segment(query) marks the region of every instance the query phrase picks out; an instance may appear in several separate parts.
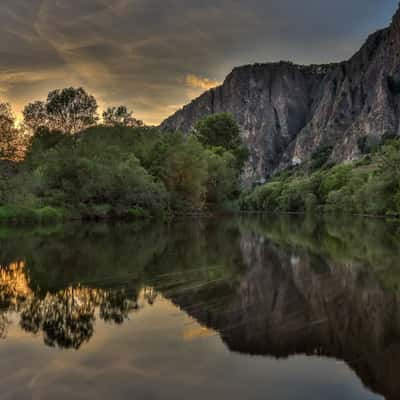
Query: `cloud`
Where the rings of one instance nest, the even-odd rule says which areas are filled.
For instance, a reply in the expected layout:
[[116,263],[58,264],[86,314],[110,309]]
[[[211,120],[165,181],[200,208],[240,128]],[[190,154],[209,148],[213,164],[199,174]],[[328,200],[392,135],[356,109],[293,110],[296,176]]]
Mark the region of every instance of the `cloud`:
[[83,86],[97,97],[101,106],[125,105],[134,110],[135,116],[149,123],[157,123],[203,91],[219,84],[234,66],[256,62],[277,61],[283,59],[301,63],[315,63],[341,60],[347,58],[361,45],[367,34],[388,24],[397,4],[397,0],[339,0],[332,2],[325,0],[305,0],[301,2],[265,0],[123,0],[56,0],[0,0],[0,97],[14,104],[18,112],[26,102],[45,97],[51,89],[78,85]]
[[186,84],[191,87],[196,88],[207,90],[220,85],[222,83],[215,80],[211,80],[207,78],[200,77],[193,74],[188,74],[185,79]]

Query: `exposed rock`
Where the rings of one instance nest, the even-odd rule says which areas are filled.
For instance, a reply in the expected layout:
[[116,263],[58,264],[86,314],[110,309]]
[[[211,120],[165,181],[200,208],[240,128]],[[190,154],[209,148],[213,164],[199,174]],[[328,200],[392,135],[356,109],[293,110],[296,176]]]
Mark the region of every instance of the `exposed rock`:
[[230,73],[222,85],[205,93],[162,123],[161,127],[166,130],[181,130],[187,133],[200,118],[214,113],[229,112],[233,114],[242,129],[244,138],[250,149],[251,156],[245,175],[248,181],[264,180],[283,167],[305,161],[322,144],[333,144],[332,158],[337,161],[347,161],[359,157],[358,138],[367,136],[378,140],[386,133],[400,135],[399,119],[400,115],[400,8],[395,15],[390,26],[371,35],[359,51],[349,60],[338,64],[301,66],[286,62],[248,65],[236,68]]

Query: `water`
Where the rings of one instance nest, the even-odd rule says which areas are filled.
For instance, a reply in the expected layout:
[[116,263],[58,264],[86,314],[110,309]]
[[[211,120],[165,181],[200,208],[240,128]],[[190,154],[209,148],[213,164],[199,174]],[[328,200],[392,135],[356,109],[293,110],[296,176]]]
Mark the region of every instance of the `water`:
[[400,365],[400,236],[398,225],[369,219],[313,219],[298,217],[265,217],[183,220],[167,225],[75,225],[36,229],[0,227],[0,399],[249,399],[342,399],[400,399],[400,383],[398,376]]

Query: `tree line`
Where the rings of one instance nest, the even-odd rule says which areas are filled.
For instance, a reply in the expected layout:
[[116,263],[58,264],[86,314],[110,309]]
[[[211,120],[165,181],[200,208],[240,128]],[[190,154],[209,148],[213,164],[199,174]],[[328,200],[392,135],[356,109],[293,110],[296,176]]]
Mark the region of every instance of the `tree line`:
[[82,88],[71,88],[52,90],[48,95],[46,101],[34,101],[26,105],[22,112],[22,122],[17,128],[16,117],[9,103],[0,103],[0,160],[9,160],[20,159],[30,137],[41,128],[62,132],[66,134],[75,134],[98,124],[111,127],[119,126],[134,127],[144,126],[143,121],[136,119],[131,111],[125,106],[109,107],[102,112],[101,119],[98,113],[98,104],[94,96],[90,95]]
[[99,118],[97,100],[81,88],[67,88],[50,92],[46,101],[36,101],[29,104],[23,109],[23,120],[18,128],[15,123],[15,118],[9,105],[4,103],[0,105],[0,220],[49,220],[67,218],[136,218],[183,213],[198,213],[207,210],[232,208],[240,193],[240,176],[248,155],[247,149],[242,142],[238,125],[230,114],[213,115],[200,120],[189,135],[178,132],[161,132],[158,128],[146,126],[133,115],[125,106],[111,107],[105,110]]

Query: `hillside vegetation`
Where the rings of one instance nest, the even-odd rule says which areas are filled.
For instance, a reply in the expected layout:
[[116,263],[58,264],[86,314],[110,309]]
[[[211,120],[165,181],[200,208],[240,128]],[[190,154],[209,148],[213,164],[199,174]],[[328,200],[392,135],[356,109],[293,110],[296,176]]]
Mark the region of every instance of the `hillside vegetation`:
[[334,165],[329,160],[331,148],[327,147],[322,147],[315,152],[307,163],[284,171],[278,174],[269,182],[243,194],[240,203],[243,210],[275,212],[298,212],[317,211],[351,213],[374,215],[387,215],[396,216],[400,215],[400,140],[393,138],[385,139],[382,144],[363,148],[365,154],[357,161],[349,163]]

